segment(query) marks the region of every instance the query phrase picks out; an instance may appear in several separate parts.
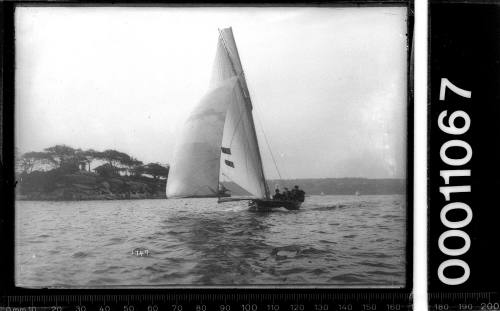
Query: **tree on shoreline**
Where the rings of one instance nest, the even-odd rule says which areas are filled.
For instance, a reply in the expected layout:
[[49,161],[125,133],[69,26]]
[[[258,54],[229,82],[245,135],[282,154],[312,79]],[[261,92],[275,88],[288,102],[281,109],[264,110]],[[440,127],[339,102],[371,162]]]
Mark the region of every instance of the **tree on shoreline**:
[[28,174],[32,172],[34,168],[37,164],[42,165],[50,165],[54,164],[53,160],[51,156],[45,152],[28,152],[23,154],[19,157],[17,161],[17,165],[21,173]]
[[75,149],[69,146],[65,145],[57,145],[43,149],[52,159],[52,162],[56,164],[58,168],[74,166],[77,166],[80,158],[81,149]]
[[30,174],[38,166],[52,166],[54,170],[59,170],[63,172],[70,173],[78,171],[81,166],[88,166],[89,173],[91,169],[91,163],[95,160],[101,160],[106,162],[110,167],[101,167],[101,173],[104,168],[108,174],[112,172],[125,171],[130,172],[144,163],[127,154],[116,150],[109,149],[102,152],[91,149],[86,150],[76,149],[66,145],[56,145],[46,148],[40,152],[28,152],[21,155],[17,160],[18,172]]
[[161,177],[167,178],[168,176],[169,171],[169,167],[168,165],[164,166],[158,163],[147,163],[149,164],[137,166],[133,171],[134,175],[139,176],[143,174],[147,174],[152,176],[155,180]]
[[[109,149],[102,152],[98,152],[94,153],[94,158],[101,159],[105,161],[113,168],[119,170],[125,170],[129,171],[134,169],[134,168],[143,164],[142,162],[136,159],[125,153],[115,150]],[[125,166],[125,168],[122,167]]]

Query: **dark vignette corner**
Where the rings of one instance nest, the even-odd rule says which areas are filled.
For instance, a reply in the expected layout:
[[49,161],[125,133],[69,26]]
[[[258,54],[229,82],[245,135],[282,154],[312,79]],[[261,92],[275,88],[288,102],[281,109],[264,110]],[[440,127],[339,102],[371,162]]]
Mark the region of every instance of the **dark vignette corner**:
[[4,295],[13,282],[14,274],[14,225],[14,199],[15,187],[14,164],[14,72],[15,65],[14,62],[15,55],[14,46],[14,10],[15,4],[10,2],[1,2],[0,7],[0,114],[0,203],[0,266],[2,270],[0,281],[0,295]]

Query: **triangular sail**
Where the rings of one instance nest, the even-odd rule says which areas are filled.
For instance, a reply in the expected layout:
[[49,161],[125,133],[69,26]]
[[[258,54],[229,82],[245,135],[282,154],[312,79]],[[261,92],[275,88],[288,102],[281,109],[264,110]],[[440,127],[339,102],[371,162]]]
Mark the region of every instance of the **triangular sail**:
[[220,178],[234,182],[255,196],[260,198],[269,197],[263,171],[252,115],[252,107],[241,64],[231,28],[226,28],[220,32],[209,91],[190,115],[184,126],[176,146],[166,188],[167,198],[180,197],[196,197],[217,196]]
[[[220,59],[229,60],[223,64],[231,69],[234,76],[238,77],[237,98],[228,108],[226,116],[221,149],[222,154],[220,167],[222,180],[234,182],[256,197],[265,198],[269,197],[262,166],[262,164],[252,113],[252,106],[243,71],[231,28],[228,28],[220,31],[220,35],[218,53],[222,54]],[[220,77],[226,76],[227,71],[225,67],[219,74]]]
[[166,194],[168,198],[181,197],[204,197],[211,196],[216,197],[218,192],[220,153],[220,148],[227,109],[236,96],[235,91],[237,79],[233,78],[225,81],[207,93],[190,115],[184,125],[175,148],[173,159],[167,182]]

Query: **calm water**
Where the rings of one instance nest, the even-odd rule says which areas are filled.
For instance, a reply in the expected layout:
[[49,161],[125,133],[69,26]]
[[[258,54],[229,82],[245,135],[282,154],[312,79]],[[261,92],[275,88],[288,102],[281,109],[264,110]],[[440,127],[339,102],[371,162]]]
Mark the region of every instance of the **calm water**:
[[[278,210],[270,213],[249,212],[245,201],[217,204],[215,199],[45,202],[19,201],[16,208],[16,285],[29,287],[43,286],[82,287],[95,287],[113,285],[256,285],[260,284],[358,286],[403,286],[405,271],[405,207],[404,196],[310,196],[299,211]],[[138,256],[133,250],[143,251],[144,256]]]

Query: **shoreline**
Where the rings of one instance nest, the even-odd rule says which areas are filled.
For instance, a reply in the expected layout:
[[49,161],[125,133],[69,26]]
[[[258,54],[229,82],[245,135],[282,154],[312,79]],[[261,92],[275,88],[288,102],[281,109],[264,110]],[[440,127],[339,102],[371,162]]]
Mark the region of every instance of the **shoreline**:
[[159,196],[161,195],[154,196],[134,195],[130,195],[117,194],[113,195],[91,196],[76,198],[61,198],[47,197],[43,198],[37,197],[33,197],[22,195],[15,195],[15,201],[48,201],[52,202],[69,201],[103,201],[126,200],[150,200],[168,199],[164,196]]
[[[20,198],[19,196],[15,196],[15,201],[43,202],[67,202],[90,201],[109,201],[142,200],[172,200],[174,199],[169,199],[164,196],[138,197],[134,197],[126,198],[122,197],[110,198],[99,198],[97,197],[85,199],[46,199],[24,198]],[[385,194],[373,194],[359,195],[359,197],[380,196],[405,196],[405,194],[397,193],[389,193]],[[325,196],[347,196],[358,197],[353,194],[327,194],[323,195],[317,194],[316,193],[308,196],[312,196],[320,197]]]

